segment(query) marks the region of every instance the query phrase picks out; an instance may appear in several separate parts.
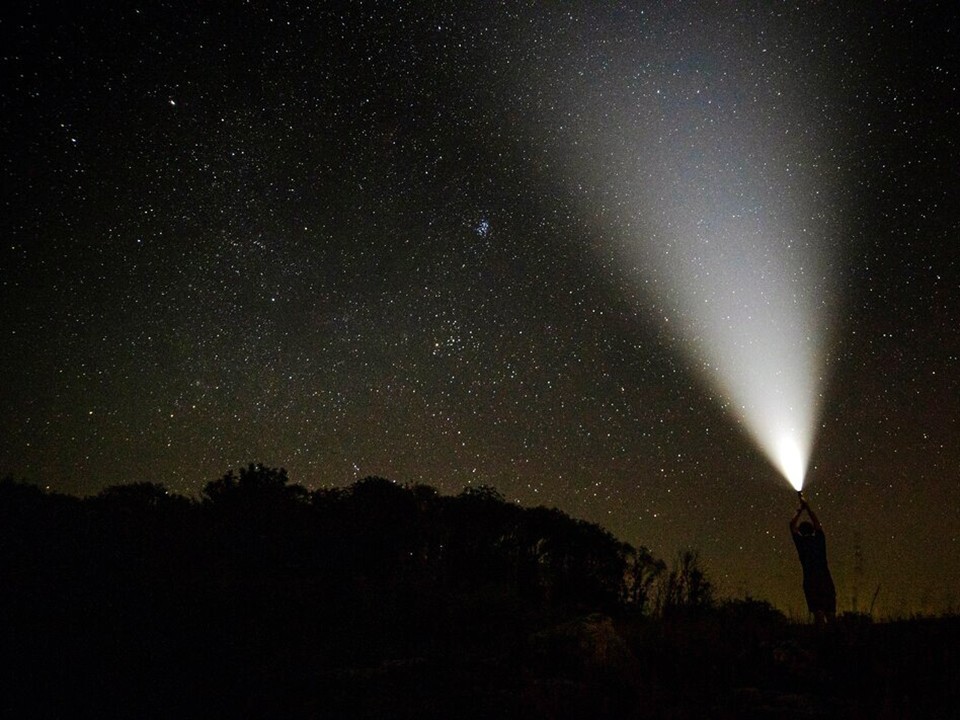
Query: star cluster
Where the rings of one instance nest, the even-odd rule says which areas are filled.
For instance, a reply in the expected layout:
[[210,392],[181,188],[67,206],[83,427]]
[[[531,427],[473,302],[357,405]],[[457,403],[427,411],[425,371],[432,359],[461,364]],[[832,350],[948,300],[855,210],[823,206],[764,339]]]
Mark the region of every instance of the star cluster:
[[958,22],[947,3],[860,11],[754,3],[727,11],[704,1],[683,6],[507,3],[245,3],[228,8],[127,3],[85,11],[65,3],[18,3],[1,18],[4,237],[0,254],[1,470],[70,493],[92,493],[112,484],[149,480],[186,494],[251,459],[285,468],[306,486],[340,485],[373,474],[456,492],[468,484],[490,484],[520,503],[555,505],[668,558],[684,544],[698,547],[723,592],[768,597],[787,610],[800,612],[799,572],[785,527],[794,506],[791,492],[681,345],[689,321],[670,304],[678,289],[640,248],[668,245],[676,217],[697,223],[697,205],[711,189],[754,226],[810,229],[785,240],[811,256],[830,322],[809,493],[827,528],[842,610],[880,590],[882,612],[956,609],[960,551],[960,351],[958,266]]

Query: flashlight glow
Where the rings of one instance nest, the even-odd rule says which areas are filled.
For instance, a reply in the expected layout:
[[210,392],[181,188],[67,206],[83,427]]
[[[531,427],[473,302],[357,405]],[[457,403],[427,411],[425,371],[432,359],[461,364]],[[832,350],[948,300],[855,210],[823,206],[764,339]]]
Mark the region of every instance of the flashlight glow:
[[[834,272],[841,250],[843,169],[833,161],[840,123],[830,112],[845,105],[841,89],[827,72],[831,64],[802,50],[796,23],[765,22],[765,41],[784,50],[774,59],[754,43],[744,43],[742,15],[721,3],[682,3],[648,19],[645,33],[610,63],[610,50],[584,42],[582,58],[559,58],[536,92],[549,94],[539,104],[571,172],[571,189],[614,241],[625,271],[635,281],[636,303],[663,321],[664,331],[682,347],[694,367],[773,465],[796,490],[803,486],[817,424],[837,279]],[[570,71],[569,83],[556,80],[563,67]]]
[[777,445],[777,450],[774,462],[784,476],[797,491],[801,491],[806,471],[806,454],[802,451],[794,437],[790,435],[783,435]]
[[721,397],[774,467],[798,490],[803,486],[818,416],[832,292],[829,241],[836,233],[824,204],[827,186],[814,193],[816,177],[812,174],[801,180],[793,170],[790,149],[773,145],[738,146],[737,137],[760,137],[748,124],[732,120],[727,129],[716,124],[712,133],[691,131],[684,141],[660,150],[648,160],[669,180],[670,193],[663,193],[653,184],[638,186],[640,212],[634,226],[641,228],[626,249],[628,259],[647,277],[653,298],[697,369]]
[[788,226],[782,202],[754,185],[751,193],[767,211],[764,223],[745,222],[719,188],[709,195],[702,192],[710,179],[702,175],[693,186],[700,188],[700,197],[688,196],[665,208],[673,220],[659,225],[657,235],[671,237],[670,253],[657,254],[656,247],[645,243],[640,246],[647,269],[654,268],[661,282],[661,303],[672,307],[679,339],[707,383],[713,387],[771,463],[797,491],[803,486],[819,411],[824,351],[828,324],[824,315],[830,293],[825,271],[811,278],[803,270],[820,266],[812,237],[803,244],[792,241],[794,231]]

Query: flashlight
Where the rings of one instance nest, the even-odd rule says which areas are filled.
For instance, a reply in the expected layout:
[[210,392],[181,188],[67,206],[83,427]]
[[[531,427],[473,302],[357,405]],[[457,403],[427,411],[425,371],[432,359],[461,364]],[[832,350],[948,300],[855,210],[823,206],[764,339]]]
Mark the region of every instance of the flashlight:
[[806,503],[805,497],[803,495],[802,491],[798,490],[797,493],[799,499],[802,504]]

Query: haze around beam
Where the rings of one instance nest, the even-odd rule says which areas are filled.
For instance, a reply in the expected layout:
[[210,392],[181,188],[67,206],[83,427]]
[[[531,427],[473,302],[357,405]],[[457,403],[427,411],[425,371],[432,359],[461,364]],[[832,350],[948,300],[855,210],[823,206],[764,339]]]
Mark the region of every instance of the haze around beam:
[[724,400],[726,408],[742,422],[745,429],[773,464],[795,489],[801,489],[812,449],[819,410],[827,323],[820,282],[806,280],[805,263],[790,241],[791,230],[760,221],[750,222],[721,203],[699,206],[692,197],[683,208],[694,211],[692,220],[678,214],[674,223],[666,223],[656,237],[670,233],[657,258],[657,245],[643,250],[664,288],[667,301],[674,307],[677,332],[696,368]]
[[815,438],[836,295],[836,249],[843,241],[836,191],[841,180],[839,90],[831,77],[830,47],[805,35],[804,19],[695,3],[676,13],[643,13],[637,34],[619,30],[614,53],[606,33],[623,19],[609,18],[609,26],[582,40],[583,56],[557,60],[567,71],[568,83],[543,102],[553,110],[556,137],[569,139],[561,149],[573,190],[598,220],[598,231],[611,238],[621,266],[643,308],[671,331],[693,366],[773,465],[797,489],[802,488]]

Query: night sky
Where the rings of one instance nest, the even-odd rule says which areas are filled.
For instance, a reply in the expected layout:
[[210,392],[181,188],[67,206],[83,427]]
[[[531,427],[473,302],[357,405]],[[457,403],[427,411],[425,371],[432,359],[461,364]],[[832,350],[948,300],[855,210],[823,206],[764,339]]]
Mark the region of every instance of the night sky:
[[194,497],[205,483],[250,460],[287,468],[292,480],[314,489],[376,475],[456,493],[469,484],[495,485],[511,502],[558,507],[670,560],[682,547],[695,547],[724,595],[767,598],[794,615],[803,609],[799,564],[787,531],[796,496],[701,369],[657,256],[671,244],[662,231],[718,210],[715,191],[745,188],[724,196],[722,212],[767,221],[808,257],[824,348],[808,495],[825,526],[840,610],[867,609],[876,589],[878,615],[960,609],[960,29],[953,3],[882,3],[869,12],[816,3],[496,3],[490,2],[214,3],[13,3],[0,14],[3,239],[0,251],[0,473],[83,496],[115,484],[150,481]]

